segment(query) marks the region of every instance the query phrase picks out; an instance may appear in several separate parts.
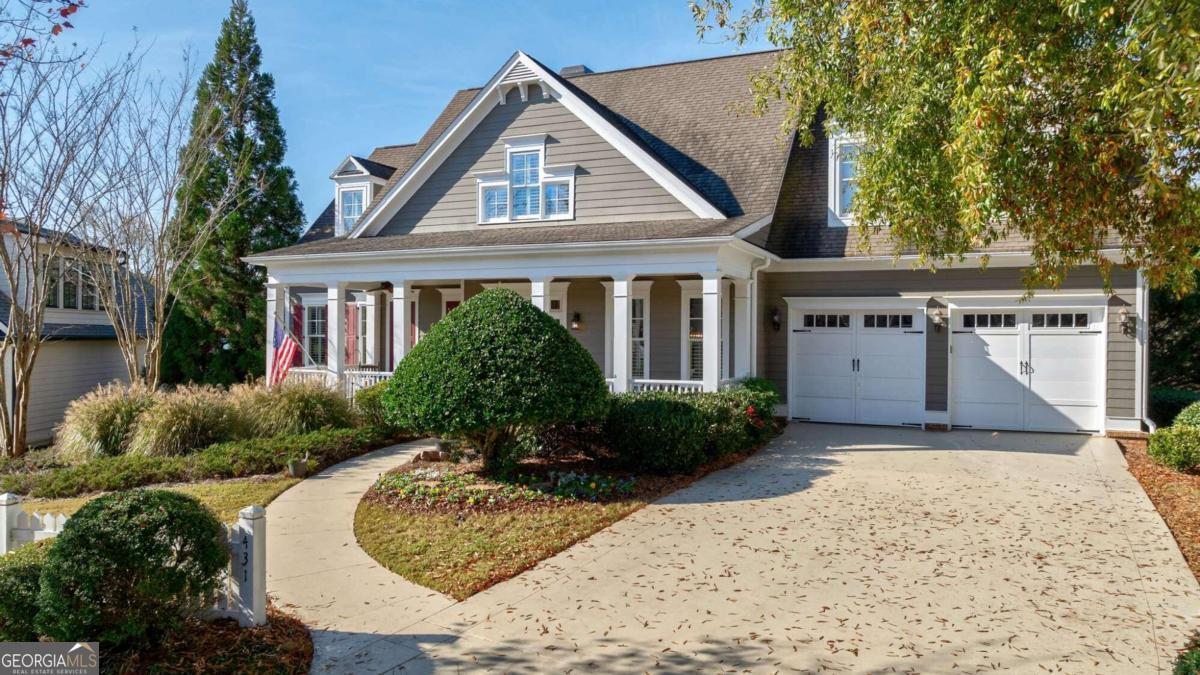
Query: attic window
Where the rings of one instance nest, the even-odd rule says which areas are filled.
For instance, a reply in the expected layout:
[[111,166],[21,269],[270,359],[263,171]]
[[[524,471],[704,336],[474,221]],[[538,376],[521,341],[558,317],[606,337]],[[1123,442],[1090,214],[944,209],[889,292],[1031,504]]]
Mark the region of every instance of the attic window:
[[829,197],[829,225],[834,226],[846,226],[852,224],[854,219],[853,200],[858,188],[858,167],[862,144],[860,140],[834,133],[829,140],[828,173]]
[[535,220],[557,220],[573,218],[573,205],[575,165],[545,166],[545,134],[505,139],[505,165],[503,169],[476,172],[478,191],[478,220],[480,224]]
[[344,233],[352,229],[363,212],[365,204],[365,190],[361,188],[340,191],[340,205],[339,214],[341,223],[340,232]]

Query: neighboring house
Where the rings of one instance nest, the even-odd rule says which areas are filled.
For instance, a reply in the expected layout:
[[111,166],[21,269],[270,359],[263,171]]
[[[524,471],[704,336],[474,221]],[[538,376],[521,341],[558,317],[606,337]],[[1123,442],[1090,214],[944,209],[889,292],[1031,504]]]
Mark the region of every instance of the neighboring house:
[[578,65],[556,73],[519,51],[482,87],[458,92],[422,138],[414,144],[379,147],[366,157],[348,156],[332,173],[334,199],[298,244],[248,258],[268,268],[268,313],[296,331],[307,351],[294,376],[335,378],[350,390],[383,378],[430,326],[463,300],[491,286],[511,287],[562,322],[594,356],[614,390],[716,390],[729,380],[754,375],[772,379],[784,395],[784,413],[795,419],[892,425],[1097,432],[1142,429],[1145,404],[1145,282],[1135,270],[1116,269],[1112,277],[1115,294],[1105,295],[1097,269],[1077,269],[1057,292],[1043,292],[1022,304],[1021,269],[1031,261],[1021,240],[992,246],[986,271],[978,256],[938,273],[912,269],[913,255],[895,261],[885,242],[876,242],[870,257],[860,255],[850,205],[855,186],[855,140],[826,136],[819,122],[810,148],[780,136],[781,110],[758,117],[737,112],[751,97],[748,78],[776,58],[769,52],[596,73]]
[[[83,266],[72,252],[80,250],[72,245],[73,238],[68,237],[68,242],[61,245],[60,255],[52,261],[54,271],[43,322],[43,341],[32,370],[26,441],[33,446],[49,444],[68,404],[101,384],[117,380],[128,381],[127,371],[110,321],[102,306],[98,290],[82,272]],[[13,296],[4,277],[0,274],[0,333],[7,332]],[[5,360],[0,366],[5,368],[5,381],[13,382],[12,363]],[[29,236],[20,222],[12,224],[18,236]],[[12,410],[12,388],[5,392]],[[3,236],[10,237],[15,235],[11,232]]]

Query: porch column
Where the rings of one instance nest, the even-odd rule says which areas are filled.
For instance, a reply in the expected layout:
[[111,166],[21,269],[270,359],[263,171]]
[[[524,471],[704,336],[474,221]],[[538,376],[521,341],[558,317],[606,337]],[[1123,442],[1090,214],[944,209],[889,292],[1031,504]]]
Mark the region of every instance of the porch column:
[[613,324],[612,337],[613,388],[617,392],[628,392],[631,387],[631,315],[629,298],[632,282],[630,278],[612,280],[612,287]]
[[409,328],[412,316],[411,309],[412,294],[409,289],[407,281],[401,280],[393,280],[392,303],[391,317],[392,321],[391,332],[391,346],[392,360],[391,367],[394,369],[404,357],[409,349]]
[[718,390],[721,377],[721,332],[720,310],[722,278],[718,274],[706,274],[702,281],[703,329],[703,357],[702,390],[711,392]]
[[272,376],[272,367],[274,360],[274,334],[277,323],[281,325],[285,331],[291,331],[291,319],[288,310],[288,288],[283,285],[269,282],[266,286],[267,301],[266,312],[266,352],[265,373],[267,382],[271,382]]
[[752,280],[733,280],[734,305],[733,318],[734,348],[732,376],[739,379],[749,377],[752,371],[751,361],[752,355],[752,346],[751,327],[753,322],[752,313],[751,291],[754,283]]
[[534,306],[543,311],[547,311],[547,304],[546,299],[550,278],[544,277],[545,278],[530,279],[531,291],[530,301]]
[[326,328],[327,353],[326,355],[327,367],[335,384],[339,383],[341,375],[344,371],[346,336],[345,314],[346,310],[345,294],[346,290],[346,282],[336,282],[327,284],[327,305]]

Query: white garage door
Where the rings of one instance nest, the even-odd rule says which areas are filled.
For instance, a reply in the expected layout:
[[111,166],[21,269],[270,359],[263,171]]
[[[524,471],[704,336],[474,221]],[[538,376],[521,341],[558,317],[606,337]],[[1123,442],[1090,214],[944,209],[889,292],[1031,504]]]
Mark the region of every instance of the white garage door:
[[790,347],[791,375],[789,379],[790,413],[793,418],[827,422],[920,426],[924,418],[924,312],[908,310],[801,310],[794,311]]
[[1096,308],[1069,309],[1001,310],[964,310],[955,315],[952,339],[951,422],[955,427],[1068,432],[1098,432],[1103,422],[1103,310]]

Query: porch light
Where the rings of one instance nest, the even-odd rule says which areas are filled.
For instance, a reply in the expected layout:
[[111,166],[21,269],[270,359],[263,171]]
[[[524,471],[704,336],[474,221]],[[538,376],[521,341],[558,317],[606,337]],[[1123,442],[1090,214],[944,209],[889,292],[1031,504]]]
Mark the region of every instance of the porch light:
[[771,309],[770,319],[773,330],[778,331],[781,329],[782,323],[782,318],[781,313],[777,306]]
[[579,312],[575,312],[572,316],[570,323],[571,329],[577,331],[581,329],[582,320],[581,316]]
[[942,309],[938,307],[934,312],[932,316],[934,328],[936,332],[940,332],[945,324],[945,316]]

